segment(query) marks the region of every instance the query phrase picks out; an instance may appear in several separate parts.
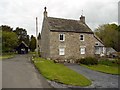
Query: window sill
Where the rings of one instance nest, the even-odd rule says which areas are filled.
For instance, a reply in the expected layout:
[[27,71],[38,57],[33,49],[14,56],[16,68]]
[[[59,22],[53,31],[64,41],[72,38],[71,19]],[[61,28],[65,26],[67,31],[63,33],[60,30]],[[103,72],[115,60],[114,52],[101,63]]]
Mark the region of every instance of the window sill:
[[85,40],[79,40],[83,42]]
[[65,42],[61,40],[60,40],[60,42]]

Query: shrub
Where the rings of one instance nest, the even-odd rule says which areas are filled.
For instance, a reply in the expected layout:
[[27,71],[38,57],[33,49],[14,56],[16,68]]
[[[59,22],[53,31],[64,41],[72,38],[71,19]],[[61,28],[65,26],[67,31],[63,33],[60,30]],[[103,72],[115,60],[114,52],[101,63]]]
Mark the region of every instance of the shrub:
[[77,59],[76,58],[75,63],[78,63],[79,64],[81,59]]
[[92,57],[88,57],[80,59],[80,63],[82,64],[89,65],[97,65],[98,64],[98,60],[96,58]]
[[38,51],[38,56],[41,57],[40,51]]
[[53,58],[51,57],[52,60],[54,60],[54,63],[64,63],[66,61],[61,57],[57,57]]
[[119,64],[120,66],[120,59],[116,60],[117,64]]
[[70,56],[67,58],[67,62],[70,63],[74,63],[76,59],[75,56]]
[[100,59],[99,64],[101,64],[109,66],[115,66],[119,64],[120,64],[120,60],[116,60],[118,59],[114,60],[104,59],[102,60],[101,61]]

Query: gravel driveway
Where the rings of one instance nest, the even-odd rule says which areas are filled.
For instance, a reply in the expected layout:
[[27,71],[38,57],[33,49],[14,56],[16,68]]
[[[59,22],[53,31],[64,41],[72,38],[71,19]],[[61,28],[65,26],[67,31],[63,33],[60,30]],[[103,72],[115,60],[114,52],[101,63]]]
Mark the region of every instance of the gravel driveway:
[[103,73],[91,70],[85,67],[75,64],[65,64],[66,66],[75,71],[85,76],[89,79],[93,81],[91,82],[94,83],[90,86],[87,87],[91,88],[118,88],[118,75],[114,75],[108,74]]
[[30,58],[31,56],[27,54],[28,55],[17,55],[13,58],[4,60],[2,62],[2,88],[51,88],[51,87],[46,80],[46,79],[43,78],[41,74],[40,75],[36,69],[35,69],[33,64],[31,63]]

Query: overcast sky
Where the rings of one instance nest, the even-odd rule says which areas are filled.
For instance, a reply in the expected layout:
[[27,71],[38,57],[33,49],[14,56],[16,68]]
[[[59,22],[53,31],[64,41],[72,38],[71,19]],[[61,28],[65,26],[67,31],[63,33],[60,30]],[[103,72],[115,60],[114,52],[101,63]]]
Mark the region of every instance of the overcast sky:
[[39,32],[41,32],[41,28],[43,19],[43,15],[44,7],[46,6],[47,8],[48,16],[53,17],[62,18],[73,19],[78,20],[82,13],[82,9],[83,11],[83,16],[84,14],[86,18],[86,22],[91,29],[93,30],[99,26],[99,25],[109,23],[118,23],[118,1],[120,0],[0,0],[0,25],[8,25],[15,29],[16,27],[20,27],[26,29],[29,35],[35,35],[35,18],[38,17],[39,27]]

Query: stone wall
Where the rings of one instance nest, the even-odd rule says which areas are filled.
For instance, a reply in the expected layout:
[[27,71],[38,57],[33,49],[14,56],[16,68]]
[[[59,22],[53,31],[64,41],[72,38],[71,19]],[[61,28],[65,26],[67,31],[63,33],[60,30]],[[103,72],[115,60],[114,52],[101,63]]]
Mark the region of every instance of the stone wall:
[[41,35],[41,40],[40,44],[41,42],[40,48],[41,52],[40,52],[42,57],[47,58],[49,57],[50,50],[49,47],[50,46],[49,43],[50,39],[49,38],[50,31],[49,30],[49,26],[47,22],[47,18],[44,18],[43,23]]
[[[95,48],[94,49],[95,43],[95,42],[99,42],[98,41],[94,36],[93,34],[84,33],[80,33],[66,32],[50,32],[50,58],[55,59],[67,59],[76,58],[74,59],[82,58],[88,56],[94,56],[94,52]],[[64,47],[65,49],[65,54],[64,56],[60,56],[59,53],[59,47]],[[86,51],[84,55],[81,55],[80,52],[80,46],[86,46]],[[59,42],[59,34],[60,34],[63,33],[65,34],[65,41],[61,42],[60,40]],[[84,38],[85,40],[84,41],[80,41],[80,34],[83,34],[85,38]]]

